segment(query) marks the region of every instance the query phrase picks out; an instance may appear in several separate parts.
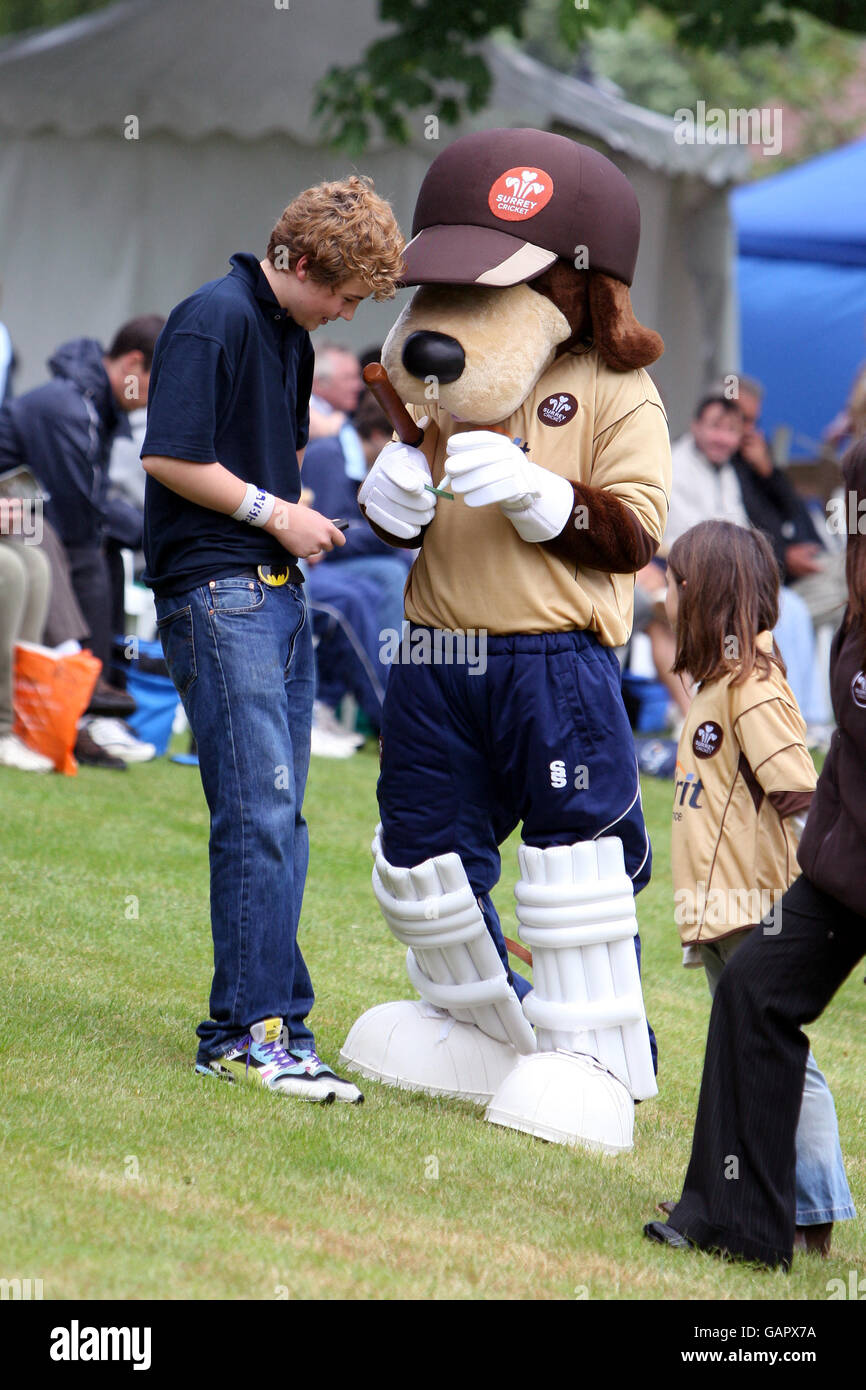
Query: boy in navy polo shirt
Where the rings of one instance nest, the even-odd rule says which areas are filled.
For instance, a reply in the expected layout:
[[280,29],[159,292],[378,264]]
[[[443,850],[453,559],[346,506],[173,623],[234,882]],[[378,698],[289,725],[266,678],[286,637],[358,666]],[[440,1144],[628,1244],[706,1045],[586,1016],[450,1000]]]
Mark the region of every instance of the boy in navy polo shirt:
[[306,1020],[315,996],[296,938],[308,858],[308,838],[302,805],[309,760],[314,677],[311,640],[296,559],[316,557],[345,541],[329,519],[300,504],[300,466],[307,437],[313,358],[310,331],[339,317],[349,321],[362,298],[392,298],[402,263],[403,239],[388,204],[376,195],[369,179],[354,177],[308,189],[286,208],[271,235],[266,258],[234,254],[229,274],[205,285],[173,310],[156,346],[151,377],[148,427],[141,454],[146,472],[145,553],[165,658],[196,738],[203,785],[210,812],[211,913],[215,967],[208,1019],[200,1024],[197,1073],[253,1079],[281,1093],[322,1101],[363,1099],[357,1087],[337,1076],[319,1058]]

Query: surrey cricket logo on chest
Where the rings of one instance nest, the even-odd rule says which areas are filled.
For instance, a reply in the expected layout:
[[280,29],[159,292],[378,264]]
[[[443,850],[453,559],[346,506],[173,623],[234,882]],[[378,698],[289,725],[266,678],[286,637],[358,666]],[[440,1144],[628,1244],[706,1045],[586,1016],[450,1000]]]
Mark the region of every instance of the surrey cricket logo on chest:
[[574,417],[578,409],[578,403],[575,397],[569,392],[552,394],[541,401],[536,412],[537,418],[544,424],[550,426],[562,426]]

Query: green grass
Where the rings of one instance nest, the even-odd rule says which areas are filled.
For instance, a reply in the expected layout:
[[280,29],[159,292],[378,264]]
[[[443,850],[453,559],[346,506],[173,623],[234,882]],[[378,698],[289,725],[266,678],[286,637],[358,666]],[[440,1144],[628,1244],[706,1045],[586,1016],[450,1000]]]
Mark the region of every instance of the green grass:
[[[866,1241],[861,1220],[836,1226],[832,1259],[799,1258],[789,1276],[655,1248],[640,1236],[658,1198],[677,1196],[689,1150],[709,1007],[703,972],[681,970],[669,871],[670,785],[649,781],[643,796],[656,851],[653,882],[639,899],[646,1000],[661,1047],[660,1095],[637,1109],[634,1152],[614,1158],[555,1146],[485,1124],[481,1109],[365,1084],[365,1106],[304,1106],[250,1088],[195,1081],[191,1065],[210,980],[206,812],[197,772],[162,761],[118,774],[83,768],[76,779],[0,773],[0,815],[4,827],[2,1105],[0,1116],[5,1195],[0,1216],[1,1277],[42,1278],[45,1298],[367,1298],[826,1299],[828,1279],[866,1273]],[[320,1051],[334,1061],[353,1019],[376,1002],[411,996],[400,947],[385,929],[369,885],[369,843],[375,822],[376,760],[370,747],[349,762],[314,762],[306,804],[313,845],[301,937],[318,995],[313,1021]],[[859,1208],[866,1209],[866,1132],[862,1086],[862,982],[858,969],[812,1032],[814,1049],[835,1094],[851,1188]],[[515,843],[503,847],[503,880],[495,894],[507,934],[514,935]]]

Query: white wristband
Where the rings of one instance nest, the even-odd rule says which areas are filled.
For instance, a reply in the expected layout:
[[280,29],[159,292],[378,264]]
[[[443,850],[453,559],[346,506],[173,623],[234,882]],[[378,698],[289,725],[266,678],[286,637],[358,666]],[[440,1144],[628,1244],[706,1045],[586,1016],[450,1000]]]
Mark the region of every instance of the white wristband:
[[238,508],[232,515],[233,519],[258,527],[264,527],[274,511],[276,500],[274,495],[251,484],[247,484],[245,497]]

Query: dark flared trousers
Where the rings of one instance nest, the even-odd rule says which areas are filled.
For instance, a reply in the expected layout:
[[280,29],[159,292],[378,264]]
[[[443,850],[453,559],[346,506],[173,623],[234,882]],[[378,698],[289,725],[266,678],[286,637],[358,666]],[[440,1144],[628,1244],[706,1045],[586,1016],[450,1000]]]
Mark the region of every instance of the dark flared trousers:
[[848,910],[801,875],[783,897],[781,905],[758,927],[722,971],[713,1004],[692,1151],[681,1198],[668,1223],[705,1250],[721,1250],[771,1266],[791,1266],[795,1227],[795,1142],[809,1044],[801,1026],[816,1019],[866,951],[866,916]]

